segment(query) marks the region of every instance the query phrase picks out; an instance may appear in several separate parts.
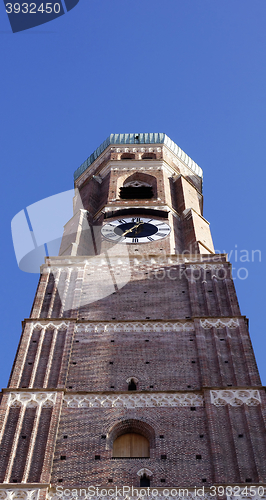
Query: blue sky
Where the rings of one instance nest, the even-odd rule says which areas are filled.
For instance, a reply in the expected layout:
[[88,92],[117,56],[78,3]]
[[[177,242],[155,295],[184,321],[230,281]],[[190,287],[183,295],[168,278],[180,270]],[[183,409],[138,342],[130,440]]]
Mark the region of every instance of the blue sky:
[[[204,169],[204,216],[210,221],[215,249],[232,253],[231,260],[235,268],[236,284],[241,310],[250,319],[250,331],[263,383],[266,384],[264,356],[266,345],[264,320],[265,298],[265,217],[264,213],[265,153],[265,127],[266,33],[265,28],[266,6],[265,0],[135,0],[80,0],[79,4],[67,14],[51,22],[28,31],[12,34],[4,6],[0,4],[0,52],[1,166],[2,182],[1,253],[1,366],[0,387],[6,387],[21,331],[21,321],[29,315],[39,276],[24,273],[17,268],[11,237],[10,223],[15,214],[27,206],[44,198],[72,188],[74,171],[110,133],[145,132],[164,132]],[[261,263],[256,253],[255,262],[239,262],[240,250],[247,250],[250,261],[252,250],[261,250]],[[243,267],[249,271],[246,280],[237,278],[238,270]]]

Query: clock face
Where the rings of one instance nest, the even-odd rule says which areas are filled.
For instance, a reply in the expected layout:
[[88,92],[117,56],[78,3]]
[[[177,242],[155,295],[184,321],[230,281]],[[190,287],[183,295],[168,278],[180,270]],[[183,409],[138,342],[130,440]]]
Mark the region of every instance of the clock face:
[[102,235],[107,239],[114,242],[125,243],[147,243],[159,240],[169,235],[171,230],[168,224],[160,220],[143,217],[126,217],[126,218],[115,220],[104,225],[101,230]]

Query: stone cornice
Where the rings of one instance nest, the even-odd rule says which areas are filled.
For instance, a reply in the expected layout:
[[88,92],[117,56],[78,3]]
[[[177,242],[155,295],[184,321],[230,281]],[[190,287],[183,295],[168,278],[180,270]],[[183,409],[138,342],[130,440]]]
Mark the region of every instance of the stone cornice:
[[107,408],[117,408],[121,407],[130,409],[131,408],[141,408],[145,407],[149,408],[154,407],[190,407],[203,406],[203,397],[201,394],[191,393],[175,393],[171,394],[167,393],[161,393],[150,393],[122,394],[118,395],[116,394],[108,395],[92,394],[88,395],[70,394],[65,395],[63,403],[65,407],[72,408],[92,408],[96,407]]
[[111,149],[112,145],[118,148],[123,149],[133,148],[138,149],[144,148],[149,146],[154,147],[157,145],[166,146],[170,152],[174,154],[185,165],[194,173],[201,178],[203,173],[201,168],[176,144],[165,134],[161,133],[151,134],[143,134],[111,134],[89,157],[74,173],[74,179],[76,180],[87,170],[89,166],[96,162],[97,159],[105,156],[108,149]]
[[259,390],[249,389],[241,390],[243,389],[225,389],[223,390],[211,390],[210,393],[211,399],[211,403],[217,406],[222,406],[226,405],[235,406],[240,406],[244,404],[251,406],[255,406],[261,403],[261,399]]
[[57,392],[46,392],[48,391],[42,392],[24,392],[26,391],[21,392],[11,391],[8,397],[7,406],[12,407],[24,406],[29,407],[39,407],[37,406],[46,407],[50,407],[54,406],[55,402],[56,402]]
[[181,391],[135,391],[134,393],[126,391],[96,392],[77,391],[40,389],[41,390],[25,389],[4,389],[4,392],[7,396],[7,406],[11,408],[14,407],[41,407],[52,407],[63,398],[63,406],[70,408],[114,408],[123,407],[128,409],[142,407],[187,407],[204,406],[204,402],[208,394],[210,395],[210,402],[215,406],[240,406],[244,404],[248,406],[256,406],[261,404],[261,391],[265,392],[265,386],[258,387],[248,387],[224,388],[205,387],[200,391],[194,391],[189,392]]
[[239,322],[237,318],[228,318],[230,319],[224,318],[220,318],[216,319],[201,319],[200,322],[200,326],[205,329],[216,328],[221,328],[225,327],[230,328],[235,328],[239,327]]
[[193,331],[195,327],[194,321],[200,320],[200,326],[205,329],[226,327],[230,329],[239,327],[239,320],[243,319],[246,320],[246,316],[241,316],[227,317],[193,317],[189,320],[173,320],[165,321],[161,319],[149,320],[137,320],[129,321],[125,320],[117,321],[97,321],[83,320],[75,318],[61,319],[49,318],[45,319],[31,318],[26,318],[23,322],[23,326],[27,324],[31,325],[32,328],[43,329],[45,330],[51,328],[57,329],[67,328],[71,325],[75,325],[75,331],[97,332],[114,331],[151,332],[165,332],[188,331]]
[[189,331],[194,331],[194,323],[186,321],[185,322],[179,321],[166,322],[162,321],[135,321],[113,322],[104,321],[102,322],[98,322],[83,324],[78,324],[75,328],[75,332],[88,332],[92,333],[119,332],[145,333],[146,332],[166,332]]
[[41,487],[47,489],[50,485],[38,485],[38,488],[34,488],[30,488],[31,485],[27,485],[21,484],[17,485],[13,483],[9,485],[5,484],[0,486],[0,500],[38,500]]

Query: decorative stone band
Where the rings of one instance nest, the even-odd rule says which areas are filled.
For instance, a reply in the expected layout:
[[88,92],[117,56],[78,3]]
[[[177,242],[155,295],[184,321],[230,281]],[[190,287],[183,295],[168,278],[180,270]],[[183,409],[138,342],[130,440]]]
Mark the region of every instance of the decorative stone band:
[[214,328],[225,328],[223,327],[231,328],[235,328],[239,326],[239,322],[238,319],[232,319],[234,318],[227,319],[223,319],[219,318],[217,319],[212,319],[200,320],[200,325],[205,329]]
[[75,327],[75,331],[78,332],[103,333],[106,332],[137,332],[135,333],[144,332],[166,332],[189,331],[194,331],[194,326],[193,322],[166,322],[127,322],[123,323],[105,322],[98,323],[80,324]]
[[160,393],[155,394],[146,394],[100,395],[91,394],[83,395],[76,394],[76,395],[67,394],[64,398],[64,406],[71,408],[89,408],[93,407],[112,408],[122,407],[126,408],[149,407],[196,407],[203,406],[203,398],[201,394],[181,393],[176,394]]
[[[153,266],[159,266],[160,268],[168,266],[185,264],[189,268],[198,269],[215,270],[223,268],[224,264],[228,264],[226,262],[222,263],[200,262],[198,260],[199,256],[194,254],[190,255],[163,255],[157,256],[155,255],[134,257],[124,256],[123,255],[117,256],[110,255],[108,263],[103,256],[93,256],[89,258],[74,257],[66,259],[60,259],[57,257],[49,258],[41,268],[43,273],[51,273],[55,274],[60,271],[70,272],[84,270],[84,267],[89,267],[90,271],[101,270],[106,267],[110,268],[114,271],[123,268],[128,269],[129,266],[132,269],[136,269],[140,266],[152,267]],[[163,208],[158,206],[153,208]],[[113,206],[110,210],[114,210]]]
[[261,399],[260,394],[258,390],[249,389],[249,390],[210,390],[211,398],[211,402],[216,406],[223,406],[228,404],[232,406],[240,406],[244,404],[249,406],[253,406],[257,405],[261,403]]
[[38,489],[19,489],[15,488],[17,489],[0,489],[0,500],[16,500],[20,499],[27,500],[38,500],[40,490]]
[[[71,273],[73,271],[83,271],[86,264],[85,265],[85,262],[83,266],[75,266],[71,267],[60,265],[62,266],[43,267],[42,270],[43,273],[52,274],[56,275],[59,272],[69,272]],[[69,278],[68,279],[69,281]]]
[[187,266],[189,268],[200,270],[202,269],[207,270],[215,270],[222,269],[226,263],[226,261],[224,264],[220,263],[215,263],[211,264],[211,263],[194,264],[188,263]]
[[9,396],[7,404],[10,407],[18,407],[22,406],[31,407],[35,407],[39,406],[46,407],[50,407],[54,405],[56,400],[57,392],[43,392],[45,393],[39,392],[34,393],[30,392],[21,392],[15,393],[11,392]]
[[68,327],[70,322],[68,321],[57,321],[59,322],[49,321],[48,323],[44,321],[40,321],[36,322],[32,322],[31,325],[32,330],[38,329],[41,330],[55,329],[60,330]]
[[[266,487],[262,485],[257,487],[251,486],[243,488],[240,492],[237,492],[237,496],[233,494],[234,495],[228,495],[226,496],[227,500],[234,500],[237,498],[236,497],[240,500],[244,499],[249,500],[265,500],[266,498]],[[232,489],[236,491],[236,487]],[[253,493],[256,492],[255,494]]]

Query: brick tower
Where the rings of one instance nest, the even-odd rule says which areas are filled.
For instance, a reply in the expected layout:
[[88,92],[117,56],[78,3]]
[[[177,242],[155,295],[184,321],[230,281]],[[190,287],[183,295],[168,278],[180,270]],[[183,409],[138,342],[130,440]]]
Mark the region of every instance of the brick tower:
[[74,216],[66,224],[58,257],[48,257],[41,269],[41,275],[30,317],[23,322],[23,331],[8,386],[2,393],[0,421],[1,437],[0,474],[0,499],[54,500],[75,497],[85,499],[88,490],[93,497],[113,498],[118,487],[117,498],[138,497],[139,488],[153,490],[152,498],[176,497],[221,498],[266,498],[266,396],[260,380],[249,336],[246,318],[241,315],[226,255],[215,255],[208,222],[202,216],[202,172],[198,165],[164,134],[117,134],[109,137],[75,173]]

